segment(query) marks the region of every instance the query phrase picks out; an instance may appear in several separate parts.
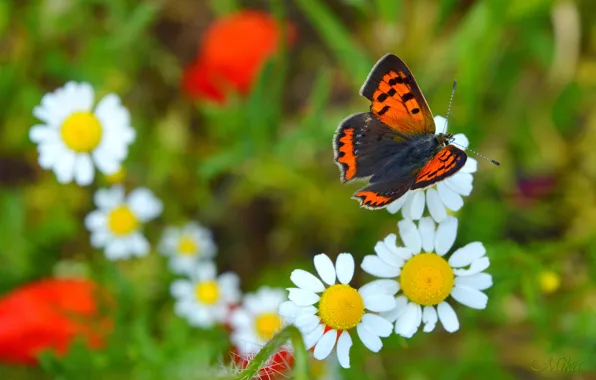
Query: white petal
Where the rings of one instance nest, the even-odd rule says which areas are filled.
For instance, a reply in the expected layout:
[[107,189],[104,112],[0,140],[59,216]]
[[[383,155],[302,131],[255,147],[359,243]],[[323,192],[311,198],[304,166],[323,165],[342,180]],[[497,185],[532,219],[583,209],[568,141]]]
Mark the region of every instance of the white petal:
[[101,212],[96,210],[88,214],[85,218],[84,223],[87,229],[91,231],[92,231],[105,227],[106,223],[106,216],[105,214]]
[[74,176],[75,163],[76,159],[76,155],[73,151],[65,150],[61,158],[57,161],[54,167],[54,171],[56,175],[58,182],[63,183],[68,183],[72,181]]
[[402,215],[404,219],[412,219],[412,205],[414,201],[415,196],[414,196],[417,191],[410,191],[409,190],[408,195],[402,208]]
[[397,319],[395,326],[395,333],[399,335],[403,336],[407,338],[411,338],[417,330],[418,326],[421,324],[422,318],[421,307],[411,301],[405,308],[402,315]]
[[374,249],[379,258],[388,265],[395,268],[399,268],[404,265],[404,260],[400,257],[386,245],[384,241],[378,241],[375,246]]
[[361,323],[356,326],[358,335],[363,344],[372,352],[379,352],[382,347],[382,342],[380,338],[369,330]]
[[127,200],[129,206],[139,220],[145,222],[154,218],[161,214],[163,207],[162,202],[154,196],[150,190],[145,188],[137,188],[130,193]]
[[475,309],[485,309],[487,305],[488,299],[487,295],[480,291],[466,286],[456,285],[452,290],[451,295],[453,298],[462,304]]
[[394,278],[398,276],[400,272],[399,268],[392,267],[383,261],[376,255],[368,255],[364,257],[361,267],[364,271],[374,276],[384,278]]
[[315,315],[304,314],[297,317],[294,323],[297,328],[304,334],[307,334],[314,330],[320,323],[321,321],[319,317]]
[[288,288],[289,294],[288,298],[292,301],[299,306],[307,306],[312,305],[318,301],[319,301],[320,297],[316,294],[310,291],[302,289],[294,288]]
[[367,309],[374,312],[381,312],[388,311],[394,308],[396,304],[393,296],[382,294],[375,294],[363,296],[364,304]]
[[129,257],[128,247],[122,239],[115,239],[107,243],[105,250],[105,254],[106,258],[113,261],[114,260],[124,259]]
[[477,171],[477,160],[473,158],[469,157],[468,157],[466,161],[466,162],[461,170],[461,172],[466,173],[473,173]]
[[454,145],[465,148],[468,148],[469,144],[469,141],[467,137],[462,133],[458,133],[453,136],[453,143],[455,143]]
[[323,360],[327,358],[333,349],[335,345],[337,338],[338,333],[336,329],[331,329],[324,334],[318,342],[315,347],[313,354],[314,358],[319,360]]
[[299,316],[305,314],[309,315],[313,315],[318,311],[314,306],[310,306],[302,307],[297,305],[291,301],[285,301],[280,304],[278,308],[278,314],[283,317],[289,319],[294,319]]
[[453,273],[457,276],[467,276],[482,272],[490,266],[490,262],[488,257],[482,257],[473,261],[469,269],[453,269]]
[[83,82],[78,84],[76,91],[76,104],[77,110],[86,111],[90,111],[92,107],[94,99],[94,92],[93,88],[88,82]]
[[486,250],[481,242],[472,242],[463,247],[460,248],[453,253],[447,262],[454,268],[459,268],[464,267],[470,265],[473,261],[482,257],[486,254]]
[[316,269],[319,276],[326,284],[331,285],[335,284],[335,269],[333,263],[329,257],[326,254],[322,253],[314,256],[314,264]]
[[422,319],[422,323],[424,324],[423,331],[425,332],[429,332],[433,331],[438,320],[437,312],[433,306],[426,306],[423,308]]
[[394,253],[402,260],[399,265],[399,266],[403,265],[403,261],[408,259],[412,257],[412,252],[407,248],[401,247],[397,247],[397,237],[393,232],[385,237],[384,242],[386,246],[390,251]]
[[442,181],[437,184],[437,189],[441,200],[444,205],[448,208],[454,211],[458,211],[463,205],[463,200],[461,196],[446,186]]
[[453,176],[444,180],[445,184],[451,189],[457,193],[461,195],[468,196],[471,194],[473,188],[472,181],[467,180],[473,178],[471,174],[467,173],[462,173],[460,172]]
[[459,328],[459,322],[456,314],[452,307],[446,302],[442,302],[437,306],[438,312],[438,317],[446,331],[451,332],[456,332]]
[[436,115],[438,116],[434,116],[434,121],[436,128],[435,134],[436,133],[445,133],[447,132],[448,124],[447,120],[444,116]]
[[231,314],[229,321],[231,326],[233,330],[248,329],[252,328],[252,318],[246,310],[242,308],[236,308]]
[[216,276],[217,270],[214,262],[211,261],[201,262],[201,265],[197,266],[194,278],[199,281],[214,280]]
[[301,269],[297,269],[292,272],[290,278],[293,283],[299,288],[309,290],[315,293],[319,293],[325,291],[325,286],[317,277],[310,273]]
[[425,217],[420,219],[418,228],[421,238],[423,252],[433,252],[435,244],[435,225],[431,217]]
[[98,189],[94,195],[94,202],[98,208],[106,210],[111,209],[117,206],[123,202],[124,198],[124,188],[121,186],[114,186],[109,189]]
[[349,357],[350,349],[353,343],[350,335],[347,331],[343,331],[340,336],[337,342],[337,354],[338,360],[340,364],[343,368],[350,368],[350,359]]
[[395,295],[399,290],[399,284],[397,281],[388,279],[381,279],[379,280],[375,280],[366,284],[361,287],[358,291],[363,297],[366,296],[378,294]]
[[407,298],[403,295],[402,295],[395,298],[396,306],[392,309],[386,312],[380,313],[380,316],[384,318],[390,322],[396,321],[402,314],[405,310],[406,305],[407,306],[408,302]]
[[375,314],[367,313],[363,315],[361,324],[362,324],[370,331],[376,335],[380,337],[387,337],[391,334],[393,327],[391,323],[382,317]]
[[277,311],[280,316],[288,318],[296,318],[299,314],[300,307],[293,302],[291,301],[283,301],[279,306]]
[[348,284],[352,279],[354,273],[355,265],[354,259],[352,255],[348,253],[340,253],[336,260],[336,269],[338,281],[342,284]]
[[79,154],[76,159],[74,172],[74,177],[76,182],[81,186],[87,186],[93,181],[94,177],[94,169],[91,160],[90,156],[87,154]]
[[98,230],[100,231],[96,231],[92,232],[91,237],[91,245],[95,248],[99,248],[104,247],[111,238],[111,235],[105,230]]
[[394,214],[400,210],[406,201],[408,197],[409,193],[406,193],[401,197],[394,201],[385,208],[392,214]]
[[149,253],[150,247],[149,243],[143,235],[139,233],[133,233],[128,239],[130,250],[134,254],[139,257],[145,256]]
[[111,156],[113,155],[103,154],[102,150],[96,149],[92,153],[93,160],[98,170],[102,173],[107,175],[115,173],[119,170],[121,166],[119,160]]
[[309,333],[304,336],[304,343],[307,350],[310,350],[320,339],[323,336],[325,327],[322,323],[319,326]]
[[422,189],[417,191],[413,191],[412,201],[410,207],[410,213],[411,219],[416,220],[420,219],[423,214],[425,206],[425,193]]
[[412,220],[405,219],[398,222],[398,225],[400,236],[407,248],[415,254],[420,253],[421,245],[421,238],[417,227]]
[[489,288],[493,285],[492,276],[486,273],[478,273],[473,275],[467,276],[457,276],[454,281],[455,285],[466,286],[478,290],[484,290]]
[[443,221],[439,224],[436,232],[435,243],[435,249],[437,254],[442,256],[449,251],[453,245],[455,241],[457,235],[458,221],[456,217],[450,216]]
[[56,130],[45,125],[34,125],[29,131],[29,137],[32,142],[37,143],[41,143],[56,136],[57,134]]
[[175,280],[170,287],[170,292],[174,298],[181,298],[191,296],[193,292],[193,285],[189,281],[185,280]]
[[439,194],[435,188],[428,188],[426,191],[426,196],[427,206],[431,215],[436,222],[440,222],[447,217],[447,213],[444,205],[440,198]]

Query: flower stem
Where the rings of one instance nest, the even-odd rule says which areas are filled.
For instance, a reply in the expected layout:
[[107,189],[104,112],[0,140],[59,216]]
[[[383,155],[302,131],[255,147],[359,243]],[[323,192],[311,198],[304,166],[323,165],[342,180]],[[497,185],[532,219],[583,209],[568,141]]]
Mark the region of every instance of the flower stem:
[[291,325],[284,328],[271,339],[258,353],[237,378],[237,380],[249,380],[254,378],[270,357],[276,354],[279,350],[288,340],[291,341],[293,347],[294,365],[293,378],[297,380],[308,380],[308,355],[302,339],[302,335],[296,327]]

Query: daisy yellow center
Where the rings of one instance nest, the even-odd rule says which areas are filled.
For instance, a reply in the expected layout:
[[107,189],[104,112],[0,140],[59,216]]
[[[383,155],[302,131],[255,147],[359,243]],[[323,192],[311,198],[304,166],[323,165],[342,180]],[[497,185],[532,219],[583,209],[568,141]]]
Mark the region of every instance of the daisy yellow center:
[[423,253],[415,256],[405,263],[400,276],[400,282],[401,288],[406,296],[412,301],[418,304],[427,306],[439,304],[448,297],[453,287],[454,281],[454,275],[451,267],[444,258],[434,253]]
[[82,153],[86,153],[90,152],[97,147],[101,139],[102,133],[102,128],[100,123],[93,113],[89,112],[75,112],[66,118],[61,127],[61,137],[67,147],[76,152]]
[[356,327],[361,320],[364,313],[364,302],[362,297],[357,290],[348,285],[340,284],[336,284],[326,289],[323,293],[319,302],[319,316],[326,325],[337,330],[347,330]]
[[204,304],[210,305],[215,303],[219,300],[220,293],[217,282],[210,280],[208,281],[204,281],[197,284],[195,289],[195,293],[197,300]]
[[198,251],[198,246],[194,239],[188,236],[184,236],[180,238],[178,245],[178,251],[181,255],[185,256],[189,256],[196,255]]
[[274,312],[270,312],[268,313],[263,313],[259,315],[255,318],[255,330],[257,335],[261,340],[265,341],[269,341],[273,335],[281,329],[282,325],[282,321],[278,314]]
[[123,205],[115,208],[109,213],[108,218],[108,226],[111,232],[116,235],[126,235],[131,233],[137,229],[139,225],[139,221],[129,207]]

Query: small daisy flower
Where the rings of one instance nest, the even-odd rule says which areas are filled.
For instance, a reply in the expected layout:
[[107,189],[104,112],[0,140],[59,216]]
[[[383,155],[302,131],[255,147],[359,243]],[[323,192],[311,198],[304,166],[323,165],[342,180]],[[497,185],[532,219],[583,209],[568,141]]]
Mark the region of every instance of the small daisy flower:
[[170,227],[165,230],[160,245],[160,251],[165,255],[170,256],[170,267],[173,272],[179,274],[187,274],[192,271],[197,263],[202,259],[212,259],[216,252],[216,247],[209,230],[194,222],[189,222],[182,228],[178,228]]
[[[447,210],[458,211],[463,205],[463,200],[462,196],[469,196],[473,187],[473,174],[477,169],[477,161],[473,158],[468,156],[465,165],[455,174],[429,187],[422,189],[411,190],[395,201],[386,207],[391,214],[397,213],[401,208],[403,218],[408,219],[417,220],[421,218],[424,212],[425,207],[428,207],[429,213],[435,221],[440,222],[444,220],[448,215]],[[453,136],[456,146],[467,148],[469,144],[467,137],[460,133]],[[445,131],[446,119],[441,116],[435,116],[436,133]]]
[[52,169],[60,183],[69,183],[74,179],[81,186],[90,184],[94,178],[94,165],[101,173],[110,174],[117,172],[128,151],[128,146],[135,140],[135,132],[130,125],[130,116],[126,108],[121,105],[120,98],[114,94],[110,94],[101,99],[94,110],[94,91],[89,83],[68,82],[65,86],[45,95],[42,99],[40,105],[34,108],[33,114],[44,123],[33,126],[29,133],[30,139],[38,145],[40,167],[47,169]]
[[365,256],[361,268],[371,275],[392,280],[404,293],[396,298],[396,308],[380,315],[390,321],[395,322],[395,333],[408,338],[413,337],[422,322],[424,332],[431,332],[439,319],[447,332],[456,332],[459,328],[459,322],[456,313],[447,301],[449,296],[463,305],[476,309],[485,309],[489,297],[481,291],[492,286],[492,275],[482,272],[489,267],[489,259],[485,256],[486,250],[482,243],[474,242],[456,250],[448,259],[444,257],[451,248],[456,238],[458,222],[455,217],[449,216],[436,227],[432,219],[428,217],[420,219],[418,226],[411,220],[403,220],[398,223],[400,236],[405,246],[396,246],[396,234],[389,234],[383,241],[379,241],[375,247],[376,255]]
[[137,188],[126,197],[123,186],[114,186],[109,189],[99,189],[94,196],[94,201],[98,209],[88,214],[85,220],[85,225],[91,232],[91,243],[96,248],[103,248],[107,258],[111,260],[125,259],[135,256],[139,257],[147,255],[150,247],[148,242],[141,232],[142,224],[160,215],[163,207],[161,201],[155,197],[151,191],[145,188]]
[[230,307],[240,300],[239,280],[236,274],[232,273],[223,273],[218,278],[214,262],[206,262],[201,265],[196,267],[191,280],[176,280],[171,286],[171,293],[176,300],[175,309],[175,313],[179,316],[184,318],[193,326],[208,328],[217,323],[225,323]]
[[314,264],[320,279],[306,271],[298,269],[292,272],[291,280],[298,288],[289,288],[289,300],[280,305],[279,313],[301,330],[307,349],[314,348],[314,358],[320,360],[326,359],[337,344],[337,360],[343,368],[350,368],[349,352],[352,344],[351,332],[355,329],[360,339],[369,350],[377,353],[382,347],[381,337],[390,336],[392,328],[391,323],[378,315],[368,312],[387,312],[395,307],[394,296],[398,290],[396,282],[391,280],[377,280],[363,286],[357,290],[349,285],[354,273],[354,259],[350,253],[341,253],[337,258],[335,265],[327,255],[319,254],[314,257]]
[[286,300],[286,292],[281,289],[274,289],[267,287],[263,287],[253,294],[250,293],[245,295],[241,306],[235,309],[232,313],[230,319],[230,324],[232,328],[231,341],[238,350],[240,355],[256,354],[284,325],[284,320],[278,313],[278,308],[280,304]]

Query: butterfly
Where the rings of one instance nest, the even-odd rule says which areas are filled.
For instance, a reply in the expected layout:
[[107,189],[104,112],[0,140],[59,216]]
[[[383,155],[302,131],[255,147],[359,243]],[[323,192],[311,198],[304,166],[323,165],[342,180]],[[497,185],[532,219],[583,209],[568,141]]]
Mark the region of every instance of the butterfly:
[[340,123],[333,140],[335,160],[340,169],[340,179],[344,182],[360,179],[369,179],[369,185],[356,192],[352,197],[360,202],[361,206],[370,209],[382,209],[411,190],[426,188],[457,173],[466,164],[467,156],[462,149],[450,144],[453,140],[453,134],[439,133],[435,135],[435,123],[428,105],[411,72],[403,61],[393,54],[387,54],[375,64],[359,93],[371,101],[370,112],[353,114],[349,116]]

